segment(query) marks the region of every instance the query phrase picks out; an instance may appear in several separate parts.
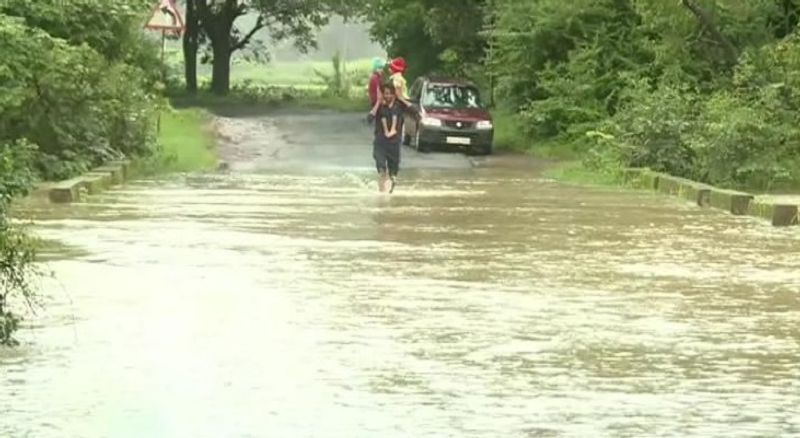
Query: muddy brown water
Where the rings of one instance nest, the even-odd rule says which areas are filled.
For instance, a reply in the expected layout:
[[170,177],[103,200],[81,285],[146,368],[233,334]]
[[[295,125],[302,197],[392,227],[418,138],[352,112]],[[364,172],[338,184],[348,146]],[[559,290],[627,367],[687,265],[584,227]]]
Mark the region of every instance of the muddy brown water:
[[736,218],[650,194],[569,186],[544,179],[536,167],[515,156],[474,161],[456,154],[417,155],[407,149],[398,192],[389,198],[375,193],[367,129],[353,115],[313,114],[222,120],[231,172],[137,181],[72,207],[30,208],[38,235],[63,244],[43,265],[56,275],[42,284],[43,309],[29,318],[18,349],[0,351],[0,437],[655,437],[800,437],[800,238],[796,230],[773,228],[759,220]]

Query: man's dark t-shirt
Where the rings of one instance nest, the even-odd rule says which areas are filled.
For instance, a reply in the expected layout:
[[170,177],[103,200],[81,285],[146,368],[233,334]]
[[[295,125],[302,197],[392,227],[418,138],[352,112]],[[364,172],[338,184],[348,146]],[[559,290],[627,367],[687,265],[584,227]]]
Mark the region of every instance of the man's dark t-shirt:
[[[404,120],[403,116],[404,112],[403,108],[399,102],[395,101],[391,107],[384,104],[380,106],[377,112],[375,122],[375,145],[391,145],[400,143],[404,125]],[[393,117],[396,117],[396,135],[390,138],[385,137],[383,125],[383,120],[386,120],[386,126],[391,129]]]

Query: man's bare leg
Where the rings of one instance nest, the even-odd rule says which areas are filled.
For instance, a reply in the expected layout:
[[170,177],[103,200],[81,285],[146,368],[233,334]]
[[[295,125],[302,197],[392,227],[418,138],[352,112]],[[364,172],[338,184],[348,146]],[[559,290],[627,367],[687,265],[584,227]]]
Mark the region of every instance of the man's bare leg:
[[388,191],[388,183],[390,180],[387,171],[383,170],[385,171],[380,172],[379,175],[378,182],[379,190],[382,194],[383,193]]

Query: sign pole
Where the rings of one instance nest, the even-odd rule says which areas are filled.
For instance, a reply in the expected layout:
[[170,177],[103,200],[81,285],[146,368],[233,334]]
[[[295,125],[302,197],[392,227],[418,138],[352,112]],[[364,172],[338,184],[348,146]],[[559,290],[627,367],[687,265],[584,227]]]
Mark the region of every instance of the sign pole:
[[[166,73],[164,64],[165,58],[166,36],[166,29],[161,30],[162,35],[161,48],[161,65],[162,75],[161,73],[162,84],[166,85]],[[161,127],[161,111],[159,108],[157,119],[157,133],[161,134],[160,133]]]
[[[161,30],[161,83],[162,87],[166,87],[167,74],[165,66],[166,36],[167,31],[175,32],[179,37],[185,28],[184,22],[175,0],[158,0],[151,12],[150,17],[144,27],[151,30]],[[161,129],[161,109],[159,108],[157,116],[157,132],[160,133]]]

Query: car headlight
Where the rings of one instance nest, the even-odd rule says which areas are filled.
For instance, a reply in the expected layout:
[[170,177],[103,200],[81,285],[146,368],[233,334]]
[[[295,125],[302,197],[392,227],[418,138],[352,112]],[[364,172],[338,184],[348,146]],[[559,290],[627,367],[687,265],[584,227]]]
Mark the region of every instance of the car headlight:
[[494,128],[493,127],[493,125],[491,121],[479,121],[476,126],[478,130],[479,129],[486,130]]
[[441,120],[429,117],[423,117],[421,120],[421,124],[427,126],[435,127],[439,127],[443,125]]

